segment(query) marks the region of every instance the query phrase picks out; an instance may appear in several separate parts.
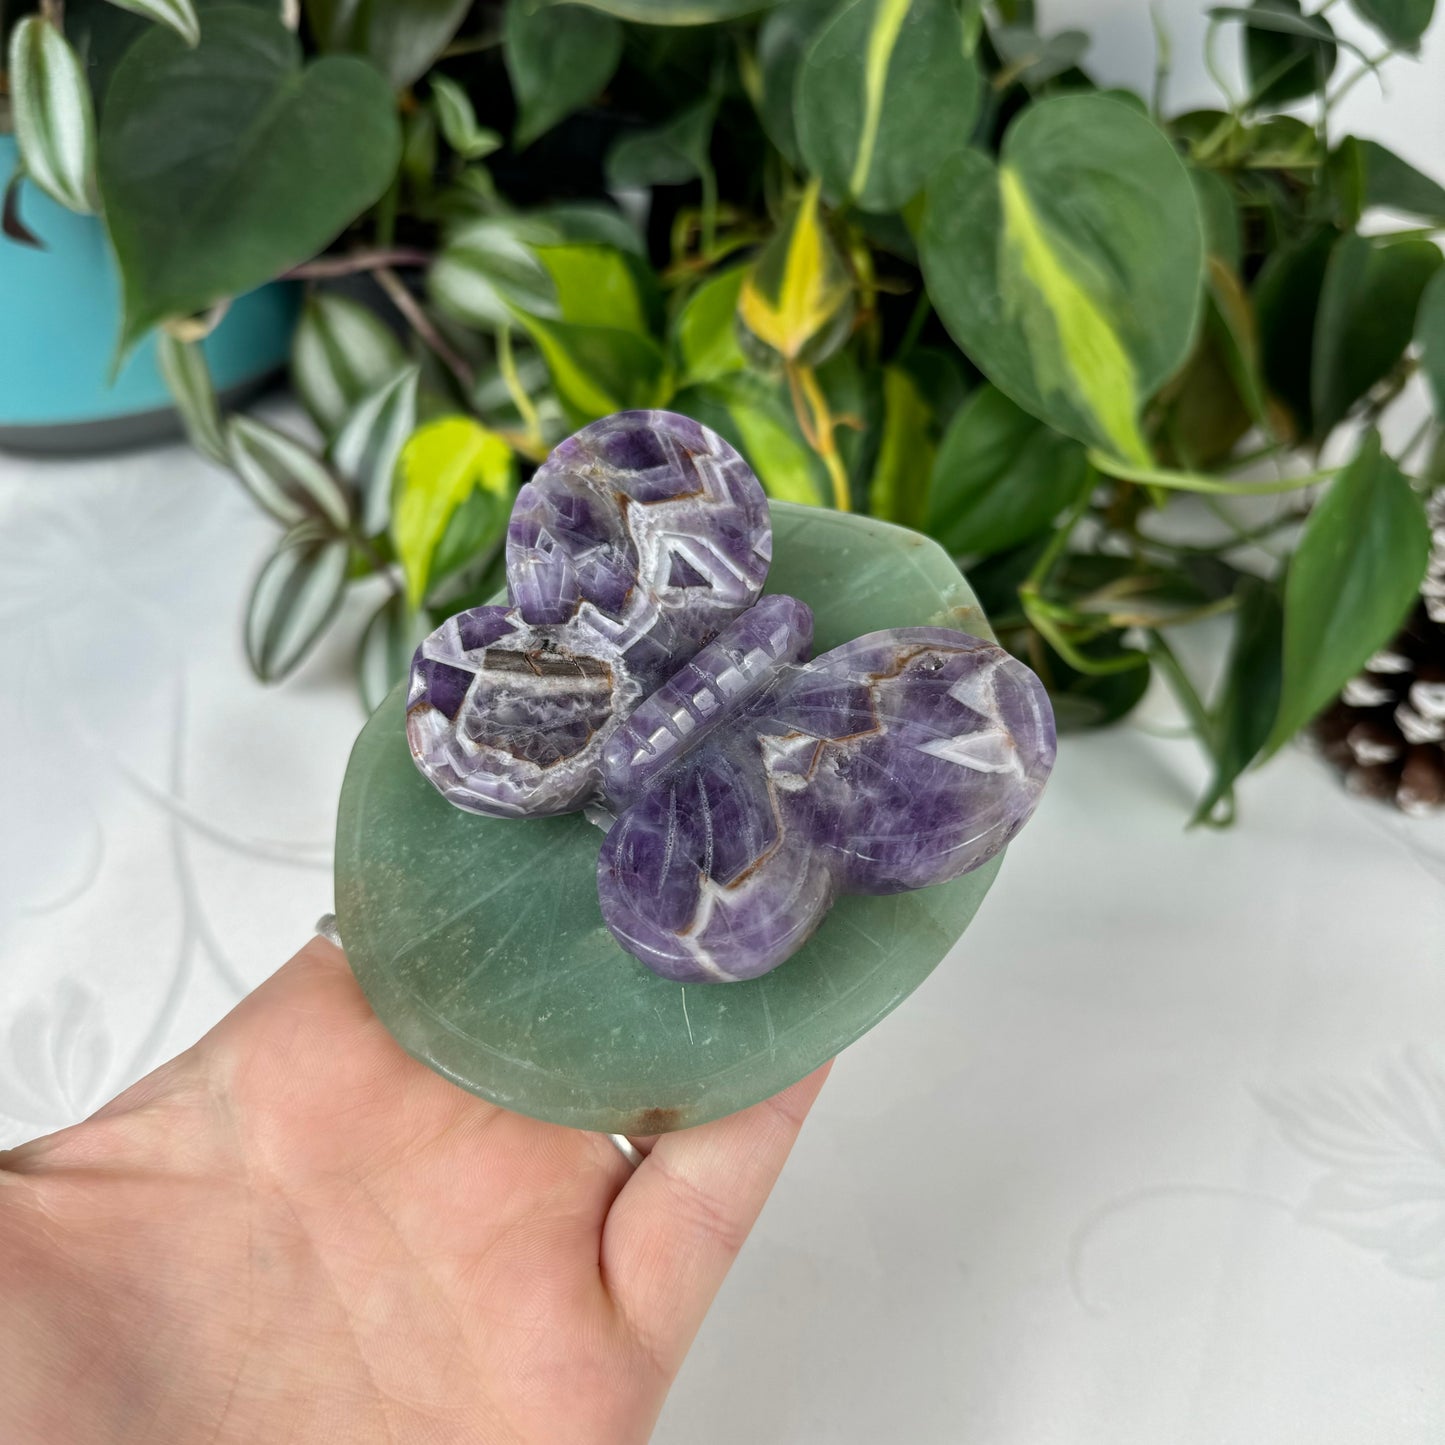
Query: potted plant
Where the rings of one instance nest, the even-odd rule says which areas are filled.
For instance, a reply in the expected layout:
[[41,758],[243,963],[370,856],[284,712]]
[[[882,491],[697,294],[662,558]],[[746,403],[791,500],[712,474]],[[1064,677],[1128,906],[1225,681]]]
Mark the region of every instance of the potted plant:
[[[324,634],[346,587],[378,575],[386,590],[360,647],[362,689],[375,702],[433,620],[494,592],[510,491],[560,434],[611,410],[665,405],[713,426],[745,453],[773,497],[860,510],[928,531],[965,561],[1003,639],[1047,679],[1062,723],[1105,724],[1128,713],[1157,674],[1178,696],[1215,774],[1195,818],[1226,821],[1239,775],[1302,730],[1352,684],[1330,736],[1361,782],[1416,808],[1445,797],[1445,704],[1440,697],[1439,413],[1445,406],[1445,282],[1434,234],[1445,222],[1445,190],[1373,139],[1339,132],[1340,94],[1420,43],[1432,6],[1355,0],[1382,49],[1363,51],[1293,0],[1213,9],[1210,27],[1241,44],[1245,89],[1212,109],[1176,113],[1167,103],[1167,63],[1151,98],[1095,85],[1081,33],[1039,34],[1028,0],[792,0],[765,8],[735,0],[600,0],[594,6],[448,3],[197,9],[170,2],[201,37],[156,29],[128,47],[104,93],[95,166],[127,297],[126,340],[161,322],[167,370],[198,444],[235,472],[285,529],[247,608],[248,650],[261,677],[282,677]],[[292,355],[292,379],[316,429],[305,438],[218,414],[202,358],[174,324],[276,274],[371,277],[406,328],[403,342],[365,306],[320,290],[307,299]],[[60,145],[66,72],[54,13],[26,22],[47,105],[16,117],[85,183],[89,153]],[[1206,697],[1169,642],[1173,629],[1216,613],[1230,622],[1222,684]],[[224,116],[256,145],[217,136],[218,200],[202,207],[176,138]],[[1415,374],[1424,374],[1436,414],[1389,456],[1376,428]],[[1182,538],[1173,523],[1188,495],[1219,509],[1209,534]],[[239,59],[264,32],[262,77]],[[125,155],[161,158],[145,176],[126,173]]]

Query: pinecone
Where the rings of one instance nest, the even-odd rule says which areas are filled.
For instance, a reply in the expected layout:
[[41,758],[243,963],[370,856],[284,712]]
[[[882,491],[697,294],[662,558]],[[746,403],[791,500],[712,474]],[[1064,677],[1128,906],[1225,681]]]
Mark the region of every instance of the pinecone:
[[1326,757],[1341,769],[1351,793],[1391,800],[1407,814],[1422,814],[1445,804],[1445,490],[1432,496],[1427,507],[1432,529],[1432,553],[1416,609],[1393,643],[1369,659],[1363,672],[1346,684],[1339,697],[1314,726]]

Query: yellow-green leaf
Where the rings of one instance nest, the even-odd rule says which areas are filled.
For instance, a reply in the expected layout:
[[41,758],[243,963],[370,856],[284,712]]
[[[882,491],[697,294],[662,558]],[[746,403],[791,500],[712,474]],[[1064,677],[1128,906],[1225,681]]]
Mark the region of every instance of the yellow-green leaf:
[[456,414],[434,420],[415,431],[401,451],[391,526],[393,543],[405,574],[409,603],[417,608],[426,596],[433,559],[453,514],[477,491],[488,492],[505,501],[510,496],[515,478],[515,457],[505,441],[473,418]]
[[769,242],[743,282],[739,298],[739,316],[755,337],[787,360],[800,360],[806,348],[851,307],[852,291],[848,270],[826,229],[820,209],[820,183],[815,179],[807,188],[787,227]]
[[932,411],[912,375],[900,366],[888,366],[883,373],[884,423],[869,493],[869,509],[877,517],[911,527],[922,527],[927,509],[930,477],[936,452]]
[[737,341],[736,326],[739,296],[748,268],[736,267],[709,279],[689,298],[676,323],[676,342],[684,383],[705,381],[745,368],[746,359]]

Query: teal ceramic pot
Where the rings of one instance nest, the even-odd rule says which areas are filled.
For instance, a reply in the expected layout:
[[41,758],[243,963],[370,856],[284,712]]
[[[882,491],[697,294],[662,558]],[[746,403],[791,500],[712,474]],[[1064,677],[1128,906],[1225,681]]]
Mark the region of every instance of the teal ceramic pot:
[[[116,377],[110,375],[121,319],[120,281],[99,219],[73,214],[24,181],[19,204],[24,222],[46,246],[40,251],[0,237],[0,316],[5,340],[0,349],[0,447],[26,451],[81,452],[143,443],[179,434],[180,424],[157,366],[154,336],[137,345]],[[271,284],[237,299],[203,346],[215,385],[223,400],[233,405],[266,382],[285,362],[300,300],[298,285]],[[0,135],[0,176],[9,176],[16,161],[14,138]]]

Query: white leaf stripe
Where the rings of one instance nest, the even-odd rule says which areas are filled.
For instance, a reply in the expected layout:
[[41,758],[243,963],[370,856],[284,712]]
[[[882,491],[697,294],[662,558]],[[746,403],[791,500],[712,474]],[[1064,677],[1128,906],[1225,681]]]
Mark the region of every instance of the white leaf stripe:
[[175,31],[192,47],[198,44],[200,37],[200,25],[192,0],[109,0],[113,5],[165,25]]
[[305,656],[337,612],[345,587],[349,550],[346,542],[314,542],[284,543],[267,562],[255,584],[247,611],[245,634],[247,655],[254,672],[264,681],[277,680],[289,673]]
[[360,499],[360,517],[363,534],[370,537],[386,529],[389,521],[393,475],[402,446],[415,428],[417,387],[420,371],[418,366],[409,366],[361,400],[343,424],[332,449],[332,459],[339,473],[352,483]]
[[230,465],[230,458],[222,430],[210,375],[203,351],[198,344],[182,342],[163,330],[157,336],[158,361],[160,369],[193,445],[206,456],[223,465]]
[[45,19],[34,15],[19,22],[11,36],[9,68],[15,138],[26,172],[40,188],[65,207],[80,213],[92,212],[95,130],[90,94],[79,61],[60,32]]
[[305,406],[328,435],[339,427],[348,411],[364,394],[388,378],[405,360],[402,348],[385,324],[368,309],[344,297],[321,293],[308,300],[294,339],[292,351],[292,380]]
[[285,523],[295,523],[310,515],[321,515],[339,529],[348,527],[351,517],[350,503],[341,486],[319,459],[295,440],[251,418],[237,415],[229,421],[227,432],[231,466],[261,506]]

